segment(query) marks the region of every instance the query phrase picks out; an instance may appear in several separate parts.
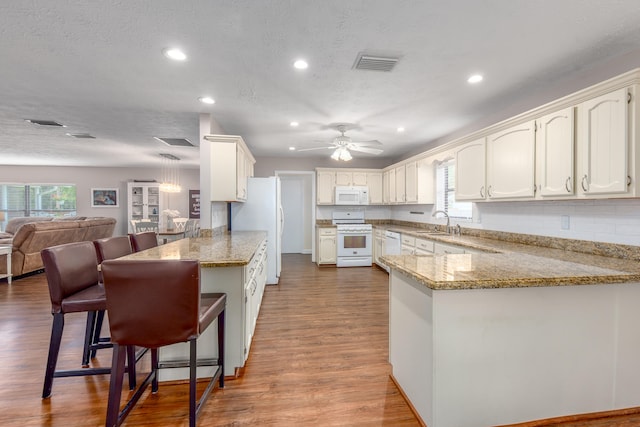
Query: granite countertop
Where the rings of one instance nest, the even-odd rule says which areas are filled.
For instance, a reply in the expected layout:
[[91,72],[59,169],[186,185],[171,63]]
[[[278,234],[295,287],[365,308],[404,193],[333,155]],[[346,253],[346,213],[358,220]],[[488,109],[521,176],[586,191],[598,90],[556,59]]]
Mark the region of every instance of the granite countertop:
[[622,283],[627,282],[640,282],[640,262],[636,260],[604,256],[509,241],[462,235],[456,236],[441,234],[425,234],[423,229],[391,225],[377,227],[438,242],[447,243],[484,251],[486,253],[430,255],[388,255],[383,257],[383,262],[391,268],[399,271],[431,289],[438,290],[498,288]]
[[261,243],[267,236],[266,231],[231,231],[233,232],[208,237],[190,238],[182,239],[123,257],[122,259],[142,260],[173,259],[189,259],[198,260],[203,268],[244,266],[248,264]]

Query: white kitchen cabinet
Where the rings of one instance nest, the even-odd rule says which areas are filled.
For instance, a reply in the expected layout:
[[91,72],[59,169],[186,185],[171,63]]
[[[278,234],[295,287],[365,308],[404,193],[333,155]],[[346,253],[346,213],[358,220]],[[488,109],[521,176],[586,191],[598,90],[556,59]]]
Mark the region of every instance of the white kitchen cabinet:
[[395,204],[397,200],[396,177],[396,170],[397,169],[393,168],[387,171],[388,175],[389,195],[389,203],[391,204]]
[[321,227],[317,229],[318,231],[317,240],[318,244],[317,259],[317,265],[328,264],[336,264],[337,260],[337,229],[334,227]]
[[368,184],[367,179],[367,173],[362,171],[338,170],[340,171],[336,171],[336,186],[365,186]]
[[406,180],[406,165],[401,165],[396,167],[395,168],[395,203],[406,203],[406,186],[405,188]]
[[267,247],[265,241],[260,246],[247,266],[245,266],[245,274],[244,272],[245,282],[244,286],[245,292],[245,340],[244,355],[245,361],[248,356],[260,309],[266,281],[267,261]]
[[578,106],[577,146],[578,156],[578,193],[585,196],[598,195],[622,194],[628,192],[629,168],[629,127],[628,104],[630,97],[629,89],[623,88],[594,98],[583,103]]
[[383,204],[383,174],[380,170],[380,172],[366,172],[366,179],[367,185],[369,189],[369,204]]
[[536,122],[536,161],[538,193],[538,198],[546,198],[566,196],[571,196],[575,195],[574,162],[575,155],[574,120],[574,106],[541,117]]
[[533,198],[535,194],[535,122],[531,120],[491,135],[487,139],[487,197],[492,200],[503,199],[514,199]]
[[385,234],[384,229],[374,228],[373,233],[373,262],[380,265],[380,257],[384,255],[384,244]]
[[464,254],[465,250],[463,247],[446,244],[438,242],[434,242],[434,254],[438,255],[445,254]]
[[253,164],[256,162],[241,136],[225,135],[206,135],[205,139],[211,142],[210,169],[211,190],[210,201],[237,201],[242,202],[246,200],[247,196],[247,181],[249,177],[253,176]]
[[390,202],[390,186],[389,181],[390,181],[389,177],[390,173],[389,171],[384,171],[383,174],[383,204],[389,204]]
[[130,221],[148,220],[154,222],[161,222],[163,206],[159,188],[161,184],[157,183],[128,182],[128,202],[127,206],[128,216],[128,233],[136,233]]
[[415,250],[416,254],[432,254],[434,251],[434,242],[431,240],[416,238],[415,241]]
[[486,179],[486,142],[484,137],[464,145],[456,151],[456,172],[455,195],[456,201],[478,201],[485,200],[486,196],[486,187],[485,183]]
[[316,192],[317,200],[317,204],[325,204],[330,205],[334,204],[335,191],[336,179],[336,173],[333,171],[323,171],[317,170],[317,187]]
[[404,234],[401,234],[401,254],[404,255],[414,255],[415,253],[415,247],[416,241],[415,237]]
[[433,160],[426,158],[409,162],[405,164],[405,202],[416,204],[433,204],[435,201],[435,178],[433,164]]

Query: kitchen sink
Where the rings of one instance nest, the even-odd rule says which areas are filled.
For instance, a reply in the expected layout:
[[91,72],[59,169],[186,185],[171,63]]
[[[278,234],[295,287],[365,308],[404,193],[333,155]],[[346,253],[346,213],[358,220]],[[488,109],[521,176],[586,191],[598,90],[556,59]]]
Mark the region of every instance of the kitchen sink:
[[418,231],[417,234],[426,235],[431,235],[436,236],[440,235],[444,236],[449,235],[448,233],[441,231]]

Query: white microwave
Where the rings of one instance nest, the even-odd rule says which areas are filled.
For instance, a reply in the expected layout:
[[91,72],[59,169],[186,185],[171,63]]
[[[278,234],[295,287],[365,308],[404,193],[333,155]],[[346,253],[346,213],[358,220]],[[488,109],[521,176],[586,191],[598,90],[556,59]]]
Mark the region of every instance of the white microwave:
[[368,186],[335,186],[335,205],[369,205]]

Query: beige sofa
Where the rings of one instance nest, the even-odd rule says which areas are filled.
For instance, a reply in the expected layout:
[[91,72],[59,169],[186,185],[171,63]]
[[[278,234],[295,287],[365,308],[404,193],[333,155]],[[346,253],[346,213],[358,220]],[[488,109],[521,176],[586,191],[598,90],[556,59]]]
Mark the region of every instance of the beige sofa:
[[[0,240],[0,244],[9,244],[13,245],[12,256],[12,276],[18,276],[42,269],[43,265],[40,252],[44,248],[61,244],[83,241],[89,241],[112,236],[117,221],[113,218],[100,217],[86,218],[43,219],[35,217],[35,222],[20,218],[10,220],[7,225],[7,229]],[[0,259],[0,274],[6,273],[6,256],[2,255]],[[17,221],[21,224],[16,226]]]

